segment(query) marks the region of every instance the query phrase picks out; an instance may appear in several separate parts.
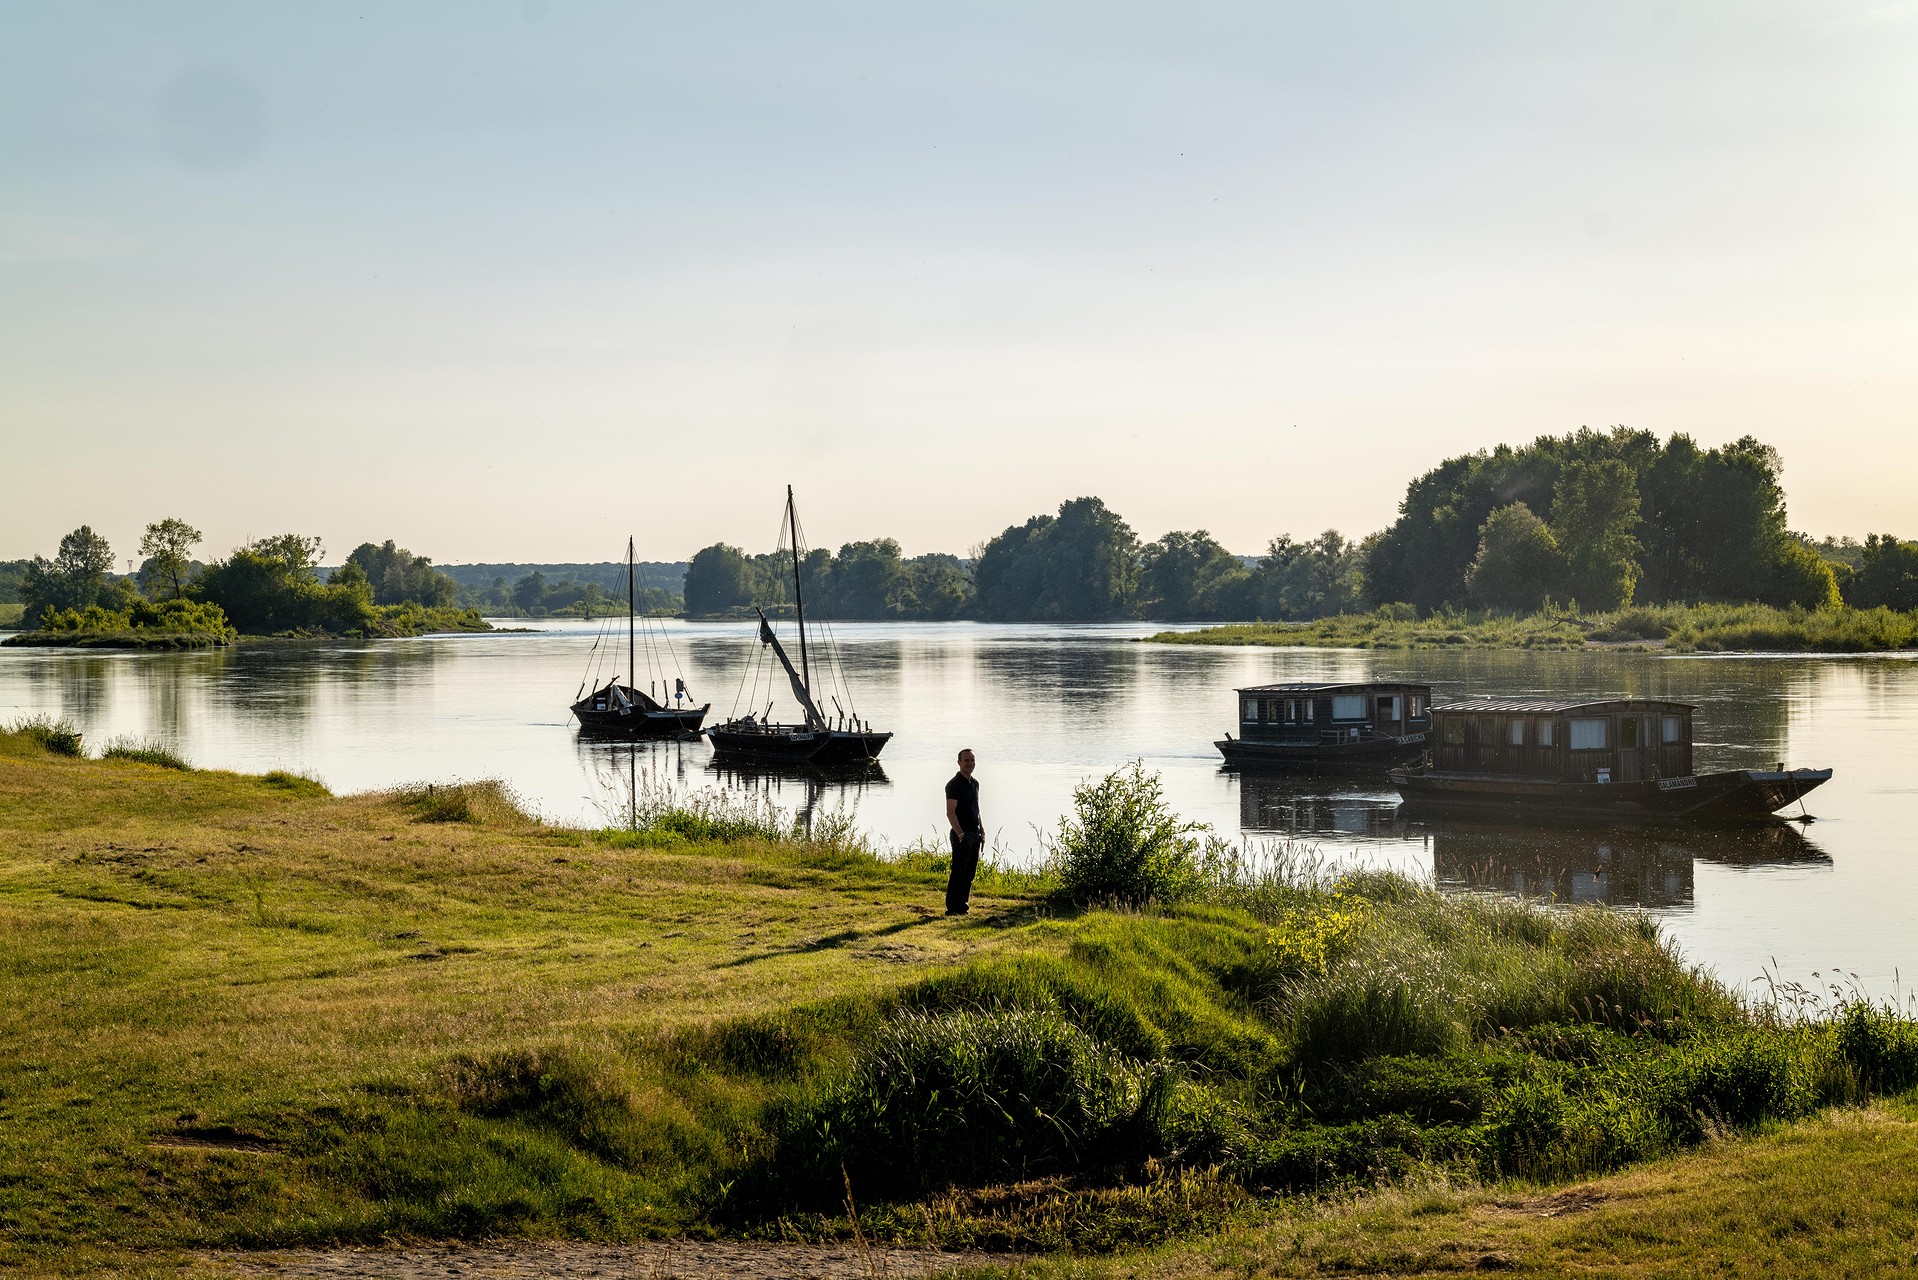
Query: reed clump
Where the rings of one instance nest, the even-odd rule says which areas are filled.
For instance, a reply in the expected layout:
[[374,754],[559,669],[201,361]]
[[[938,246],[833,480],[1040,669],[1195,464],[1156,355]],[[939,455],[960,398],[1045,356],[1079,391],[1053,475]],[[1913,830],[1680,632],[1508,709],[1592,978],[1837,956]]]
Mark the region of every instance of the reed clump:
[[416,784],[396,788],[386,793],[393,802],[413,814],[417,821],[431,823],[462,823],[480,825],[513,825],[536,824],[539,819],[526,809],[517,793],[505,783],[495,778],[474,781],[434,784]]
[[6,732],[34,745],[51,754],[77,758],[85,755],[82,731],[69,720],[41,714],[18,720],[7,726]]
[[101,759],[120,760],[183,771],[191,771],[192,767],[183,757],[166,745],[157,741],[130,737],[113,739],[101,752]]

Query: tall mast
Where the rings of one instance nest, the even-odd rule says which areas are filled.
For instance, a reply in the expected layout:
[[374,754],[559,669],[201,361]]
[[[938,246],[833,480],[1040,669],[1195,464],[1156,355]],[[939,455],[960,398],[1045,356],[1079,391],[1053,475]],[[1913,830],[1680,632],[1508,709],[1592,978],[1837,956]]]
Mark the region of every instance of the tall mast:
[[811,693],[809,661],[803,607],[803,596],[800,583],[800,559],[798,545],[796,519],[792,487],[788,485],[788,511],[791,549],[794,577],[795,602],[801,655],[801,666],[807,693]]
[[635,578],[635,549],[633,537],[629,536],[628,571],[629,617],[629,687],[636,692],[635,649]]

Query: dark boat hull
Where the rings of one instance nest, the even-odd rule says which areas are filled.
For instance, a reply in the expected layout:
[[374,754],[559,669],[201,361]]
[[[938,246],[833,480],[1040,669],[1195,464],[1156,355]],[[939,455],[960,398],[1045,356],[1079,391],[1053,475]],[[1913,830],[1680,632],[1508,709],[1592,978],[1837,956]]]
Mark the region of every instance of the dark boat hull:
[[728,723],[705,731],[714,749],[715,759],[745,761],[763,765],[787,764],[823,768],[843,768],[874,763],[892,734],[838,730],[816,730],[802,725],[755,725],[745,729]]
[[710,704],[695,707],[664,707],[644,694],[621,686],[627,699],[623,706],[618,698],[610,697],[607,690],[600,690],[572,705],[570,709],[585,731],[641,737],[672,737],[699,733]]
[[1426,749],[1427,734],[1417,733],[1402,736],[1371,738],[1349,742],[1283,743],[1229,738],[1215,742],[1228,767],[1246,767],[1303,772],[1341,772],[1379,770],[1414,760]]
[[1400,770],[1389,775],[1409,807],[1500,817],[1619,822],[1733,823],[1766,821],[1832,777],[1831,770],[1740,770],[1675,778],[1611,783],[1573,783],[1502,775]]

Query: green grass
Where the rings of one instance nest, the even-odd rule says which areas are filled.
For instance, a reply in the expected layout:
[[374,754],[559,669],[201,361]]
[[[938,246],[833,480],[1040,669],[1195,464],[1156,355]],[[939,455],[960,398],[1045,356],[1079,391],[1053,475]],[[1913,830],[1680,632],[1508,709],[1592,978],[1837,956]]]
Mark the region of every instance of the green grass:
[[101,759],[120,760],[183,771],[191,771],[192,766],[170,748],[159,742],[124,737],[110,742],[101,753]]
[[1391,607],[1372,614],[1335,616],[1307,622],[1229,624],[1188,631],[1159,633],[1148,639],[1157,643],[1310,647],[1419,649],[1576,649],[1592,644],[1640,646],[1684,652],[1874,652],[1918,648],[1918,612],[1903,613],[1883,608],[1816,610],[1749,604],[1635,606],[1610,613],[1581,615],[1559,610],[1524,616],[1475,611],[1447,611],[1421,619]]
[[0,628],[18,627],[23,620],[25,605],[18,602],[8,603],[0,602]]
[[848,1196],[865,1234],[933,1243],[1105,1251],[1218,1232],[1252,1250],[1284,1251],[1266,1233],[1298,1196],[1588,1176],[1906,1089],[1918,1080],[1918,1030],[1891,1011],[1852,1008],[1812,1021],[1743,1006],[1681,962],[1638,917],[1442,895],[1387,874],[1328,880],[1307,864],[1194,852],[1201,881],[1177,907],[1055,909],[1052,882],[1007,872],[984,875],[971,917],[944,918],[937,858],[877,858],[844,829],[799,838],[788,825],[706,804],[656,804],[637,831],[588,832],[541,825],[496,784],[471,782],[336,799],[308,779],[129,766],[54,754],[28,734],[0,735],[0,984],[0,1268],[81,1274],[219,1247],[524,1236],[610,1239],[717,1232],[819,1239],[849,1232]]

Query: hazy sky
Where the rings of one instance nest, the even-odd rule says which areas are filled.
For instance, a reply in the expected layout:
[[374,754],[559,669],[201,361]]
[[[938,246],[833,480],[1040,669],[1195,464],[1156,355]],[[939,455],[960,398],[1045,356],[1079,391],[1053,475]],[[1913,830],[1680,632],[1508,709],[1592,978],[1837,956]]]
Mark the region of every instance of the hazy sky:
[[1783,450],[1794,526],[1819,534],[1918,529],[1918,3],[1870,3],[944,4],[105,4],[0,0],[0,558],[51,551],[62,532],[88,521],[128,556],[144,522],[177,513],[205,529],[211,552],[285,529],[324,536],[333,560],[361,540],[391,537],[440,561],[614,559],[630,530],[646,556],[676,559],[715,539],[769,548],[788,481],[816,546],[891,533],[909,551],[960,550],[1076,494],[1101,495],[1144,536],[1203,526],[1239,552],[1334,525],[1356,537],[1390,521],[1408,478],[1450,454],[1592,424],[1688,432],[1709,445],[1752,432]]

